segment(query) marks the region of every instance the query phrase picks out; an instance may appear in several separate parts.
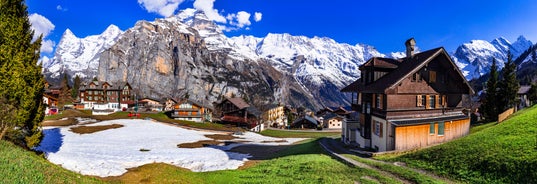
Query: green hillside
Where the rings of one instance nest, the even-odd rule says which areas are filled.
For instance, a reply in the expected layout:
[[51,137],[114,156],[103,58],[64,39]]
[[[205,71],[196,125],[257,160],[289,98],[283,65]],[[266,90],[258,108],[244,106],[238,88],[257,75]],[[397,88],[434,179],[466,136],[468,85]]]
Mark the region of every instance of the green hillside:
[[399,161],[407,163],[409,166],[421,168],[432,171],[436,173],[470,183],[537,183],[537,106],[520,111],[515,114],[509,119],[499,124],[492,126],[487,126],[482,130],[478,131],[458,140],[412,153],[393,158],[388,158],[389,161]]
[[78,174],[64,169],[47,161],[34,153],[30,151],[27,151],[6,141],[0,141],[0,183],[103,183],[96,179]]

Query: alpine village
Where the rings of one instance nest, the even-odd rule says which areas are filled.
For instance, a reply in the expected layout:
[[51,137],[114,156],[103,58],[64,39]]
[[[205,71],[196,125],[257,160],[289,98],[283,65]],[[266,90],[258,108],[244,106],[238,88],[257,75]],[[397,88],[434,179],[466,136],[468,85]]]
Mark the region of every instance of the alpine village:
[[[48,41],[34,30],[32,18],[24,1],[8,0],[0,2],[0,147],[0,183],[537,183],[537,86],[537,47],[522,36],[512,43],[502,38],[489,41],[465,43],[452,53],[439,44],[434,49],[420,50],[419,43],[428,41],[408,37],[404,43],[391,42],[404,51],[397,54],[385,55],[368,46],[341,44],[327,38],[297,36],[270,33],[265,38],[245,37],[227,37],[220,26],[205,11],[190,9],[181,10],[175,15],[153,21],[139,21],[125,32],[111,24],[102,35],[78,38],[68,28],[57,45],[54,58],[42,57],[40,48]],[[478,47],[485,43],[502,55],[484,56]],[[315,45],[323,40],[332,46]]]

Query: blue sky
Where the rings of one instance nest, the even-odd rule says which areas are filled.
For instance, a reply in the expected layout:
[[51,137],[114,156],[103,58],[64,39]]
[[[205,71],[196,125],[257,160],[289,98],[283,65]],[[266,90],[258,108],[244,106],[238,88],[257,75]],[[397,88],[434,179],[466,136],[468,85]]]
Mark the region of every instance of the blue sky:
[[[36,32],[45,34],[45,47],[51,47],[41,52],[51,55],[53,46],[59,43],[62,34],[68,27],[78,37],[99,34],[111,24],[117,25],[120,29],[125,30],[131,27],[139,20],[152,20],[177,13],[180,9],[194,8],[205,11],[212,18],[230,29],[224,33],[229,36],[244,35],[264,36],[268,33],[288,33],[295,35],[329,37],[339,42],[351,44],[361,43],[373,46],[383,53],[404,51],[404,41],[412,36],[416,39],[418,47],[423,50],[444,46],[449,52],[455,50],[458,45],[474,39],[490,40],[502,36],[513,42],[519,35],[523,35],[533,42],[537,42],[537,0],[495,1],[474,0],[428,1],[407,0],[401,1],[369,1],[347,0],[314,1],[308,0],[106,0],[81,1],[65,0],[26,0]],[[256,13],[260,15],[256,21]]]

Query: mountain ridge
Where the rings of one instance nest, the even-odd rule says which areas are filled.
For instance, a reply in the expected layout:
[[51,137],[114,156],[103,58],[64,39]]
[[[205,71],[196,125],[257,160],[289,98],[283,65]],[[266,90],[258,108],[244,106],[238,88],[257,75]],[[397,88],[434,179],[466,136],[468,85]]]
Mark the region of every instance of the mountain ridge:
[[[318,37],[294,36],[287,33],[268,33],[264,38],[247,35],[228,37],[222,32],[222,27],[207,18],[201,11],[186,9],[171,17],[159,19],[151,22],[142,20],[126,31],[122,31],[112,24],[101,34],[78,39],[68,28],[57,47],[54,58],[43,61],[44,73],[48,78],[59,78],[60,74],[65,72],[70,76],[79,75],[87,79],[96,76],[100,78],[121,81],[129,81],[127,77],[112,73],[111,71],[119,72],[121,60],[125,65],[135,62],[126,61],[125,58],[137,59],[142,61],[160,63],[159,67],[144,68],[140,65],[136,69],[176,83],[188,92],[176,93],[181,89],[170,84],[163,85],[174,89],[167,89],[143,84],[151,90],[140,90],[141,95],[158,97],[167,96],[171,97],[194,93],[202,93],[195,98],[214,101],[224,95],[240,95],[249,98],[259,98],[259,103],[286,103],[293,101],[293,105],[305,105],[315,109],[325,106],[345,106],[350,105],[348,94],[341,94],[339,90],[360,77],[358,67],[372,57],[404,57],[404,52],[396,52],[386,55],[379,52],[372,46],[364,44],[355,44],[339,43],[329,37]],[[463,44],[450,54],[457,65],[469,79],[484,75],[490,67],[491,58],[496,58],[501,66],[509,48],[520,55],[524,47],[532,43],[521,35],[512,45],[507,39],[501,37],[491,41],[475,40]],[[262,92],[271,98],[260,98],[250,92],[253,84],[248,81],[241,81],[237,78],[222,78],[214,75],[228,75],[232,73],[248,73],[248,80],[258,81],[254,84],[264,86]],[[167,76],[173,68],[175,78],[180,74],[191,81],[179,82],[173,77]],[[204,85],[204,89],[187,87],[193,85]],[[299,103],[300,94],[309,102]],[[210,69],[217,71],[207,75],[201,74]],[[179,70],[178,66],[192,69],[187,71]],[[189,78],[187,74],[197,73],[195,78]],[[116,68],[104,66],[106,64],[115,64]],[[131,35],[129,39],[123,39],[125,35]],[[142,85],[141,81],[135,81],[136,85]],[[154,40],[156,36],[163,40]],[[157,77],[150,81],[157,82]],[[139,52],[146,55],[133,54]],[[247,68],[256,72],[246,71]],[[284,85],[291,86],[288,90]],[[124,69],[135,70],[128,67]],[[291,101],[288,96],[293,96]],[[204,59],[209,61],[198,61]]]

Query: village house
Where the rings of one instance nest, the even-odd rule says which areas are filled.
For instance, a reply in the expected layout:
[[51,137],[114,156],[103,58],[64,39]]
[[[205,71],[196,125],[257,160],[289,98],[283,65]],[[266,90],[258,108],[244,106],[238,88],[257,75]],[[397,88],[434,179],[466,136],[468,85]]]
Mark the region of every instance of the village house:
[[327,112],[329,113],[325,113],[325,115],[321,117],[322,119],[323,124],[323,128],[332,129],[341,129],[342,127],[343,121],[345,121],[345,117],[338,114],[331,112]]
[[313,116],[305,115],[296,119],[290,126],[290,128],[301,129],[314,129],[321,128],[320,126],[321,122]]
[[167,99],[163,99],[161,102],[164,106],[164,111],[173,111],[176,103],[180,101],[174,98],[165,98]]
[[264,121],[265,121],[268,126],[277,127],[283,127],[287,125],[287,117],[285,113],[285,107],[282,105],[269,105],[268,107],[267,105],[267,110],[262,114],[263,120]]
[[212,108],[207,105],[188,99],[183,99],[174,105],[174,108],[171,117],[178,120],[182,120],[198,122],[211,122],[212,120]]
[[58,113],[58,108],[57,110],[58,104],[59,96],[61,92],[60,87],[56,86],[50,86],[50,84],[46,81],[45,81],[43,97],[43,103],[45,106],[45,114],[48,115],[52,115]]
[[220,121],[224,123],[236,124],[238,126],[245,126],[249,128],[255,128],[260,131],[264,128],[258,128],[258,126],[264,126],[259,123],[260,118],[261,114],[255,107],[251,106],[247,103],[241,98],[231,98],[225,97],[222,101],[216,102],[214,106],[215,110],[214,116]]
[[532,105],[531,102],[528,97],[528,92],[530,91],[531,87],[532,86],[526,85],[521,85],[517,93],[518,100],[518,104],[517,109],[519,110],[528,107]]
[[443,47],[415,54],[415,39],[410,39],[406,41],[406,57],[399,59],[373,57],[359,67],[362,76],[356,81],[345,87],[340,91],[352,93],[352,108],[359,113],[359,119],[349,119],[343,124],[342,139],[346,144],[353,144],[363,148],[371,148],[378,151],[403,150],[411,149],[440,143],[464,136],[469,133],[470,119],[463,111],[463,101],[469,100],[473,90]]
[[121,83],[113,84],[109,82],[103,81],[90,81],[90,82],[81,84],[79,90],[79,94],[80,104],[83,104],[83,109],[91,109],[97,114],[108,114],[114,112],[114,111],[125,110],[130,106],[134,105],[132,90],[132,87],[127,83]]
[[164,105],[160,103],[160,101],[154,99],[148,98],[141,98],[143,99],[138,100],[138,107],[141,111],[142,107],[145,111],[157,111],[159,112],[163,110],[164,106]]

